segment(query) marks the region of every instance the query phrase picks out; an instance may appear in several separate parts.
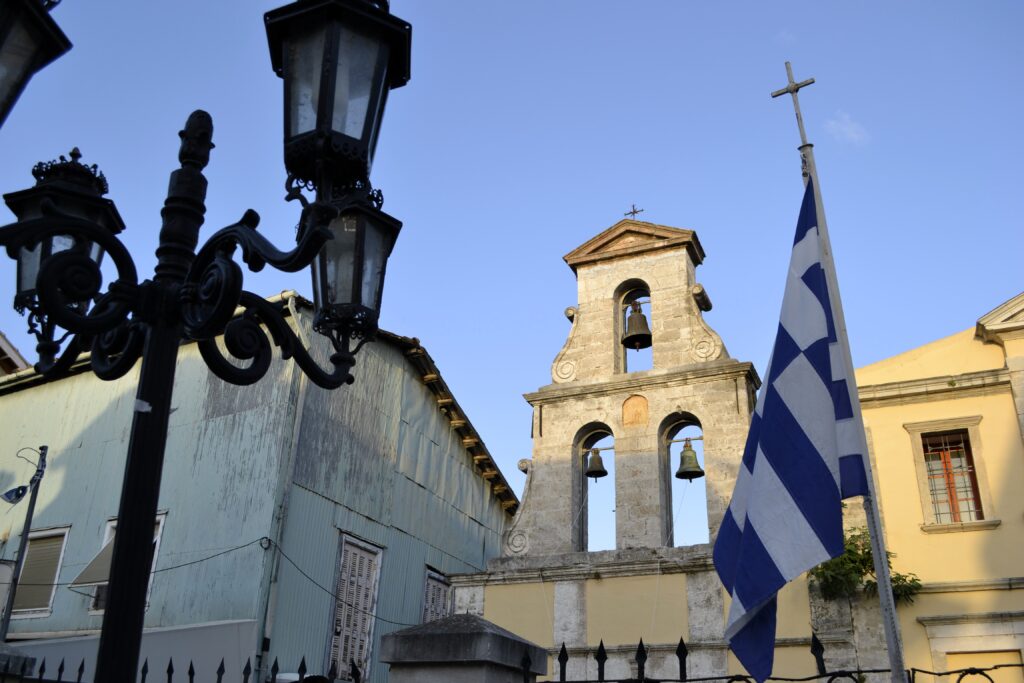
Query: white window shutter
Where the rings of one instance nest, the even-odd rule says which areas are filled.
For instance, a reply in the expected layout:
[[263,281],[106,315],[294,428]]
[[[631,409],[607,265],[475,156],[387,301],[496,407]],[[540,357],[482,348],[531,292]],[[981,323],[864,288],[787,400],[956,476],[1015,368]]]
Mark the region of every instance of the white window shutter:
[[438,573],[428,570],[425,583],[424,594],[422,623],[426,623],[449,616],[451,612],[450,586],[445,577]]
[[365,678],[368,662],[376,602],[380,551],[356,543],[346,537],[343,538],[336,595],[338,599],[335,606],[334,627],[330,656],[331,661],[336,663],[339,678],[350,679],[350,660],[354,660]]

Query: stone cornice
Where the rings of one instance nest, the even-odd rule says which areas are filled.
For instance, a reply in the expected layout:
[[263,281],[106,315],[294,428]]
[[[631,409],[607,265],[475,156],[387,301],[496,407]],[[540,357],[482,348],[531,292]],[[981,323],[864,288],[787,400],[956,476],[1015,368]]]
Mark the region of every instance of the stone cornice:
[[951,625],[973,623],[988,623],[1004,621],[1024,621],[1024,611],[1007,611],[1005,612],[994,612],[967,614],[923,616],[917,618],[918,622],[925,626]]
[[1009,577],[1005,578],[945,582],[931,582],[925,583],[921,586],[920,593],[942,593],[999,590],[1018,590],[1024,588],[1024,577]]
[[553,555],[498,558],[490,561],[486,572],[449,576],[452,586],[461,587],[501,584],[530,583],[560,581],[577,581],[616,577],[700,572],[713,570],[710,545],[703,544],[698,546],[683,548],[634,549],[615,551],[569,553]]
[[1002,344],[1005,339],[1018,339],[1024,336],[1024,293],[1021,293],[1000,305],[977,321],[975,336],[985,342]]
[[[686,646],[688,651],[692,652],[696,650],[728,650],[728,644],[725,640],[714,639],[712,640],[686,640]],[[637,644],[615,645],[605,645],[605,650],[609,658],[624,659],[632,661],[636,654]],[[775,647],[811,647],[811,636],[806,637],[776,637],[775,642]],[[648,652],[663,655],[674,655],[678,646],[678,642],[664,643],[654,643],[645,641],[644,645]],[[596,651],[596,646],[566,646],[566,652],[571,657],[592,659]],[[838,643],[845,644],[849,642],[849,638],[843,637],[837,637],[819,634],[819,640],[824,643],[834,644]],[[555,658],[556,662],[561,649],[561,644],[546,649],[549,655]],[[557,664],[553,673],[557,674]]]
[[760,379],[752,363],[731,360],[709,362],[667,371],[652,371],[633,373],[615,379],[590,382],[577,382],[549,385],[535,392],[525,394],[524,398],[532,405],[540,405],[575,398],[601,396],[672,386],[737,379],[749,380],[757,389],[760,385]]
[[[698,265],[703,261],[704,251],[694,231],[629,219],[622,219],[564,256],[563,260],[576,272],[578,266],[601,261],[632,256],[652,251],[680,247],[685,248],[694,264]],[[606,248],[622,236],[630,233],[643,236],[647,239],[635,242],[627,246],[610,249]]]
[[962,374],[862,386],[857,389],[862,406],[870,408],[921,402],[995,394],[1010,391],[1010,373],[1005,367]]

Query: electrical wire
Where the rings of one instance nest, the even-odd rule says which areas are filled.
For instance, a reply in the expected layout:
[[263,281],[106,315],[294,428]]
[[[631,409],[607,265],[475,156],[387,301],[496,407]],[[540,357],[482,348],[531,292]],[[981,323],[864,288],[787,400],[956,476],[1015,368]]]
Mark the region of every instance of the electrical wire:
[[[241,545],[226,549],[210,555],[177,565],[160,568],[152,571],[151,574],[155,574],[201,563],[226,554],[240,550],[265,540],[270,541],[265,537],[260,538]],[[34,583],[27,583],[18,581],[18,586],[59,586],[68,587],[72,586],[75,582],[56,582]],[[11,581],[0,581],[0,585],[9,585]]]
[[371,617],[375,620],[398,626],[414,626],[419,625],[409,623],[393,621],[376,615],[353,605],[319,583],[297,565],[283,550],[276,542],[271,541],[283,558],[289,562],[302,576],[322,590],[350,608]]
[[[156,574],[202,563],[227,554],[238,551],[258,543],[268,548],[273,545],[285,560],[295,568],[304,578],[339,602],[352,609],[379,621],[393,625],[406,627],[419,625],[415,624],[390,620],[357,607],[318,582],[305,571],[293,560],[286,554],[279,544],[266,536],[192,561],[153,570],[150,574]],[[62,582],[28,583],[19,582],[18,586],[59,586],[66,587],[73,592],[91,597],[91,595],[77,591],[71,588],[74,582]],[[0,585],[9,585],[11,581],[0,581]]]
[[16,452],[15,456],[26,461],[34,467],[38,468],[38,462],[33,462],[27,458],[21,455],[21,452],[28,450],[40,455],[40,451],[30,447],[22,447]]

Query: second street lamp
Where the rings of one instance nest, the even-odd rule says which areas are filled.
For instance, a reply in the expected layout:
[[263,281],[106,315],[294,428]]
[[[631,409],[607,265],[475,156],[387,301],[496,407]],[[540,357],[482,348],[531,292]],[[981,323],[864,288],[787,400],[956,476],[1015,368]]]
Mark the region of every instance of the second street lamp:
[[71,43],[47,12],[58,4],[60,0],[3,0],[0,4],[0,125],[1,127],[19,95],[34,74],[70,49]]
[[[178,350],[182,341],[195,341],[206,365],[220,378],[240,386],[258,381],[269,369],[274,344],[316,384],[331,390],[351,381],[355,352],[376,334],[385,266],[401,224],[380,211],[381,195],[369,186],[368,171],[388,86],[396,87],[408,81],[408,25],[388,14],[386,2],[303,0],[268,14],[268,36],[275,45],[272,17],[309,16],[305,11],[320,6],[333,23],[324,35],[331,50],[310,53],[321,73],[335,80],[338,72],[362,73],[338,46],[345,31],[371,41],[386,37],[375,53],[373,74],[392,74],[392,58],[397,54],[399,78],[371,78],[368,90],[349,89],[348,93],[365,93],[371,113],[353,139],[363,147],[346,147],[346,123],[339,138],[329,126],[340,119],[318,109],[317,122],[333,122],[313,133],[315,144],[285,145],[288,197],[303,204],[296,248],[283,253],[256,230],[260,217],[249,209],[238,223],[221,229],[196,250],[204,213],[207,182],[202,172],[212,148],[213,121],[204,111],[193,112],[181,133],[180,166],[171,175],[152,278],[139,283],[134,260],[116,234],[124,227],[112,203],[102,198],[107,186],[96,168],[79,163],[80,154],[36,167],[37,187],[4,196],[19,221],[0,229],[0,243],[20,265],[16,307],[29,313],[30,330],[38,338],[40,361],[35,368],[48,377],[64,373],[86,349],[93,372],[105,381],[122,377],[142,358],[123,483],[95,678],[98,683],[122,683],[136,680],[152,551],[152,525],[156,515]],[[243,288],[241,267],[232,260],[237,251],[253,272],[267,265],[292,273],[311,266],[314,284],[314,328],[332,342],[331,369],[321,368],[277,307]],[[302,88],[286,88],[286,111],[302,109],[304,93]],[[118,274],[104,292],[100,258],[106,253]],[[312,203],[303,194],[303,190],[316,190]],[[365,95],[346,97],[349,106]],[[329,94],[333,102],[341,91],[336,87]]]
[[324,199],[330,185],[345,188],[366,180],[372,162],[388,90],[404,85],[410,78],[411,25],[389,14],[387,0],[302,0],[265,14],[265,19],[273,69],[285,81],[285,162],[287,170],[299,181],[315,183],[320,191],[318,198]]

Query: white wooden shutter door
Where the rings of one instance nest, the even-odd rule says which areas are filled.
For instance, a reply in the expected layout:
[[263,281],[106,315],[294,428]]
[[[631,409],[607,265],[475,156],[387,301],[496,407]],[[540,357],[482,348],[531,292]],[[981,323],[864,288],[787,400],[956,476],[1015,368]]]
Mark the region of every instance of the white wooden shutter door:
[[365,676],[370,644],[377,593],[379,552],[344,539],[342,548],[336,594],[338,598],[336,603],[334,625],[334,634],[331,647],[331,660],[337,664],[337,672],[340,678],[349,679],[351,659]]

